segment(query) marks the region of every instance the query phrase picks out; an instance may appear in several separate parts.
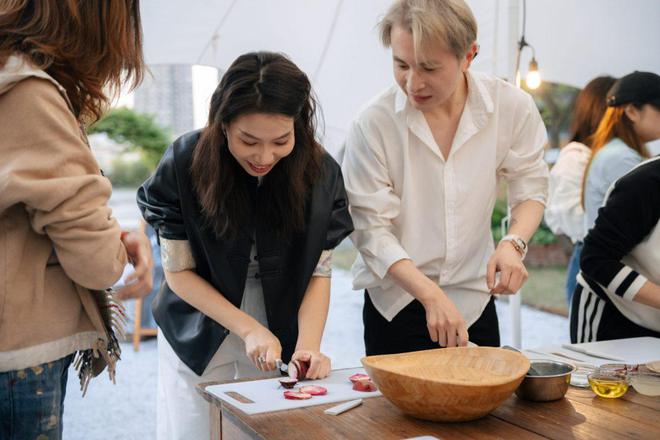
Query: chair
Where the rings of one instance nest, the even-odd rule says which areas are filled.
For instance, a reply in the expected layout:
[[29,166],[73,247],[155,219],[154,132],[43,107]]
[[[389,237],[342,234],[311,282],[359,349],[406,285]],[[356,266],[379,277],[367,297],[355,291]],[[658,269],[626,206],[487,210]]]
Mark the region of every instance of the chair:
[[141,324],[142,318],[141,314],[142,310],[142,298],[135,299],[134,325],[132,339],[134,351],[138,352],[142,336],[157,336],[157,329],[153,328],[142,328]]

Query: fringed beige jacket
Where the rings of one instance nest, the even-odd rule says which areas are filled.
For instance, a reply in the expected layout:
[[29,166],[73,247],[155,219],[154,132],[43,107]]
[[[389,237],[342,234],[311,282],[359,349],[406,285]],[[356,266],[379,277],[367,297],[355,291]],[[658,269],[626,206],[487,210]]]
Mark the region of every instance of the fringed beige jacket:
[[89,290],[102,290],[112,285],[120,277],[127,259],[125,249],[120,240],[120,228],[107,205],[111,192],[111,184],[101,173],[77,121],[71,110],[63,88],[43,71],[35,69],[15,55],[0,70],[0,372],[30,367],[55,360],[75,352],[103,346],[107,339],[95,297]]

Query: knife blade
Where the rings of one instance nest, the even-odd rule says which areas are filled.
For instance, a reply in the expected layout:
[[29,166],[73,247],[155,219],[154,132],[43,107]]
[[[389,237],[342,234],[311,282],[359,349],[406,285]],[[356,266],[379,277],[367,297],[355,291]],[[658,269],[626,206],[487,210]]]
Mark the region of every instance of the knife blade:
[[288,364],[284,363],[281,359],[277,359],[276,362],[276,366],[277,368],[280,372],[285,374],[288,375]]

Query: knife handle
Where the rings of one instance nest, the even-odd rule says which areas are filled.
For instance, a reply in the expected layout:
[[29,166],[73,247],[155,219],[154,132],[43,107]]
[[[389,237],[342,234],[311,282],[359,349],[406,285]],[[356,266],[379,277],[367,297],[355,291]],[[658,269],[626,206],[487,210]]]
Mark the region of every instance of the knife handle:
[[357,399],[355,400],[346,402],[336,406],[324,410],[324,414],[334,415],[338,415],[342,413],[358,406],[362,404],[362,399]]

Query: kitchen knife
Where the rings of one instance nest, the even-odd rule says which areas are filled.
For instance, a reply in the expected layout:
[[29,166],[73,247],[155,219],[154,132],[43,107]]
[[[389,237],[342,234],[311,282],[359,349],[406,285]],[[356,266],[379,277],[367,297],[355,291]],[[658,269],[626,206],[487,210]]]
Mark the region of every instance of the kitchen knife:
[[334,415],[338,415],[342,413],[358,406],[362,404],[362,399],[357,399],[352,401],[346,402],[336,406],[324,410],[324,414]]

